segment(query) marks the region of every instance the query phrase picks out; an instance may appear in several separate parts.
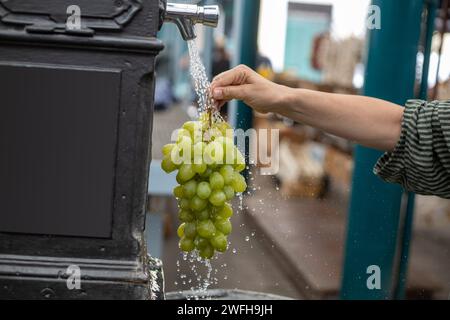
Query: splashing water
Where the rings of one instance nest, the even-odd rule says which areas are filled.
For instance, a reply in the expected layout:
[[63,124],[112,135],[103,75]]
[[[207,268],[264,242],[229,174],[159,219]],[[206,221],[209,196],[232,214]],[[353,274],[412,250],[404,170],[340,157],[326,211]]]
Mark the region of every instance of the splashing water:
[[[188,263],[190,268],[192,272],[192,278],[189,278],[188,275],[180,273],[180,260],[177,261],[178,281],[173,282],[177,286],[180,284],[184,286],[187,284],[193,284],[190,288],[192,295],[185,297],[189,300],[208,299],[208,289],[212,286],[218,284],[218,278],[214,276],[216,276],[219,271],[218,268],[214,269],[210,260],[205,260],[199,257],[198,253],[182,253],[182,261]],[[182,295],[182,290],[178,292]]]
[[215,102],[210,93],[211,83],[208,78],[205,67],[202,61],[195,39],[187,42],[190,59],[190,73],[193,80],[193,84],[197,97],[198,109],[198,113],[209,112],[211,113],[212,121],[215,122],[224,121],[219,112],[214,108]]
[[194,88],[197,96],[198,101],[199,111],[202,112],[206,111],[209,107],[211,103],[210,97],[209,93],[211,84],[207,76],[205,67],[201,59],[197,44],[195,40],[189,40],[188,43],[188,47],[190,59],[190,71],[193,81]]

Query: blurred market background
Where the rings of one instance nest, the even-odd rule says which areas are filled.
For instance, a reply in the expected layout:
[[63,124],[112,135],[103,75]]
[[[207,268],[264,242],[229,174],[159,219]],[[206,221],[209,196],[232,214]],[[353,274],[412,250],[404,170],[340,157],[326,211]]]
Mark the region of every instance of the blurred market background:
[[[253,113],[254,128],[280,129],[280,170],[276,176],[260,176],[257,165],[251,168],[249,195],[234,207],[243,207],[233,218],[234,229],[230,250],[213,263],[210,288],[243,289],[303,299],[313,298],[328,299],[339,297],[342,282],[350,196],[354,163],[354,144],[273,114],[264,115]],[[337,93],[358,94],[364,85],[367,28],[366,21],[370,0],[260,0],[257,70],[266,77],[278,83],[290,86]],[[190,264],[184,261],[177,246],[176,225],[176,205],[167,191],[172,182],[164,178],[158,169],[161,147],[169,141],[172,131],[195,116],[195,99],[190,79],[187,46],[174,25],[165,24],[159,34],[166,47],[157,59],[156,93],[151,174],[157,182],[150,186],[149,222],[150,254],[163,259],[167,293],[186,290],[202,285],[193,272]],[[434,197],[416,196],[406,287],[407,298],[448,299],[450,290],[450,201]],[[217,29],[199,27],[197,40],[208,73],[211,77],[238,64],[236,35],[240,33],[239,16],[243,0],[219,0],[222,16]],[[444,25],[445,10],[439,8],[429,57],[428,100],[450,98],[450,35]],[[417,58],[418,79],[425,59],[424,48],[420,46]],[[222,111],[225,117],[237,107],[233,101]],[[200,274],[205,274],[207,270],[200,266]],[[448,5],[448,1],[441,1],[438,6]],[[387,236],[380,232],[379,237]]]

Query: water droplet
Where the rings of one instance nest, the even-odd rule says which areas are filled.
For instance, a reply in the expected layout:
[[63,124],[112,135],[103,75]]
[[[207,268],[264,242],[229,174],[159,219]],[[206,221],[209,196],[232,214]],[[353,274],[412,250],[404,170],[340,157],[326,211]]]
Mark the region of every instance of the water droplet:
[[55,294],[55,292],[50,288],[46,288],[41,291],[41,295],[45,298],[48,299],[52,298]]

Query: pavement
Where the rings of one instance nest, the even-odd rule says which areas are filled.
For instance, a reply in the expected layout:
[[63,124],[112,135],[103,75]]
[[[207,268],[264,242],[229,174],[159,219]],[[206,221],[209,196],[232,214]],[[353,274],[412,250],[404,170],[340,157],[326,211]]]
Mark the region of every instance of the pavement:
[[[254,184],[258,189],[246,199],[247,215],[260,232],[272,241],[279,261],[285,266],[285,273],[304,297],[311,299],[328,299],[338,297],[341,283],[347,222],[349,191],[341,186],[331,183],[331,189],[325,198],[320,200],[285,197],[277,190],[273,178],[254,175]],[[444,228],[439,224],[432,225],[423,223],[420,218],[423,214],[421,210],[423,206],[418,206],[415,213],[416,217],[412,238],[407,283],[407,297],[413,299],[449,299],[450,287],[450,223]],[[434,212],[431,198],[418,197],[419,201],[430,203],[428,210]]]

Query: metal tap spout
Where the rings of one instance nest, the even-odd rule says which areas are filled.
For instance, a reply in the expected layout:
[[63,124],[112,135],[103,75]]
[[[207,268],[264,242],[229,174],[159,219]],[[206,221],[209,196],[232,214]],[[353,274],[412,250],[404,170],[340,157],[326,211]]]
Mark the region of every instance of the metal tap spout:
[[187,4],[171,3],[167,3],[164,14],[164,22],[170,22],[176,24],[184,40],[192,40],[196,38],[196,34],[194,28],[195,24],[201,24],[212,27],[217,27],[220,14],[219,11],[219,7],[216,5],[202,6]]

